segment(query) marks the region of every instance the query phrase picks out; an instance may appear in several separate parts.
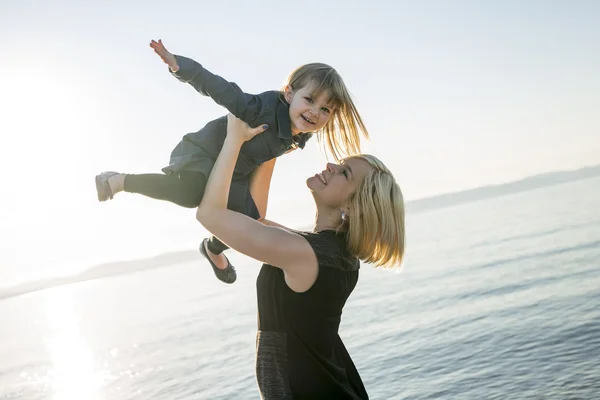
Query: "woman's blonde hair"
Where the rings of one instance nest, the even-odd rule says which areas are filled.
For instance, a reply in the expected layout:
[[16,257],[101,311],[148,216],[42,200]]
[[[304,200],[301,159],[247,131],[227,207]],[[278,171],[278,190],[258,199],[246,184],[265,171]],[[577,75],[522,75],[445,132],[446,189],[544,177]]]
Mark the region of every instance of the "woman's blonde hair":
[[281,92],[288,86],[295,91],[312,84],[315,89],[312,94],[316,97],[324,91],[328,92],[330,96],[329,100],[334,107],[333,114],[323,129],[323,135],[318,135],[319,143],[332,154],[335,160],[339,162],[345,157],[360,154],[361,148],[360,144],[361,135],[368,140],[369,134],[346,86],[338,72],[331,66],[321,63],[310,63],[296,68],[289,76]]
[[380,160],[371,155],[361,155],[351,157],[365,160],[371,165],[372,169],[365,177],[357,189],[348,200],[348,216],[342,224],[347,232],[346,237],[348,250],[362,261],[384,267],[400,266],[403,259],[405,247],[405,214],[403,197],[400,188],[392,174]]

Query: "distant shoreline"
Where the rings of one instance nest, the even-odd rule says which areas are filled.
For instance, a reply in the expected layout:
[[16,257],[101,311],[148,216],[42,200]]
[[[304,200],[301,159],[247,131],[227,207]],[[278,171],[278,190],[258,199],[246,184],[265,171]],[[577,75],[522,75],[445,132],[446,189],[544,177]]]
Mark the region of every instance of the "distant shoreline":
[[490,185],[432,196],[407,202],[406,207],[408,212],[414,213],[427,211],[440,208],[502,196],[575,181],[600,176],[600,165],[583,167],[575,170],[570,170],[551,172],[530,176],[519,180],[501,184]]
[[[536,175],[508,183],[486,186],[428,197],[407,202],[406,209],[409,214],[420,213],[442,208],[523,192],[536,189],[600,176],[600,164],[569,171],[559,171]],[[0,288],[0,300],[59,286],[86,281],[133,273],[192,261],[199,258],[199,252],[186,250],[162,254],[154,257],[125,261],[121,261],[106,263],[92,267],[78,274],[66,277],[46,279],[24,283],[13,287]]]

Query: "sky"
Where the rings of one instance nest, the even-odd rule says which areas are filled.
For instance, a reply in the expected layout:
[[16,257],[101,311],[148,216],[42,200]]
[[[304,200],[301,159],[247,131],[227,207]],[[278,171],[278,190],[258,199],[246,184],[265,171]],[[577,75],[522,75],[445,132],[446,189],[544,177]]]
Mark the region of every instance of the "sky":
[[[168,163],[170,152],[184,134],[198,130],[207,122],[226,111],[171,76],[149,46],[151,39],[162,39],[168,50],[200,61],[209,70],[235,82],[250,94],[280,88],[290,71],[302,64],[318,61],[334,66],[344,79],[372,136],[362,149],[379,157],[393,171],[407,201],[452,191],[515,180],[533,174],[600,163],[600,1],[364,1],[328,2],[234,1],[206,2],[182,0],[170,5],[163,1],[83,1],[0,0],[0,36],[3,40],[0,56],[0,165],[4,175],[0,191],[0,288],[29,280],[73,273],[103,262],[149,257],[165,252],[194,249],[207,233],[195,219],[192,210],[126,193],[105,204],[97,201],[93,177],[106,169],[132,173],[157,172]],[[323,169],[326,161],[315,140],[304,149],[279,158],[272,182],[268,218],[290,226],[310,226],[315,208],[303,181]]]

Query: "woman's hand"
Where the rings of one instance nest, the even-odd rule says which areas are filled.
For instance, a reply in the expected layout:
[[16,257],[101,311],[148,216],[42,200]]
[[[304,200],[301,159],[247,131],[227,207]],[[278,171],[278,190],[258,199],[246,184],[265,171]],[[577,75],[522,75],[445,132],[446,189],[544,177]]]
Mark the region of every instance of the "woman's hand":
[[265,131],[269,126],[265,124],[255,128],[251,128],[247,123],[235,117],[233,114],[229,113],[227,116],[227,137],[241,142],[245,142],[251,139],[255,136]]
[[150,46],[161,59],[168,65],[172,72],[176,72],[179,68],[177,61],[175,56],[167,50],[160,39],[156,43],[155,39],[151,41]]

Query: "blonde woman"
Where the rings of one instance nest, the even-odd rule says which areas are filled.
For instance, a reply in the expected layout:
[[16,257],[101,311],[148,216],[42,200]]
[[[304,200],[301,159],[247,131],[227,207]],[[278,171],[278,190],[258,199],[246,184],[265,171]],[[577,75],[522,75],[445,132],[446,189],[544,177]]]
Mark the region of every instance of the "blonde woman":
[[266,220],[261,222],[227,209],[229,188],[237,157],[244,142],[263,131],[262,127],[252,129],[245,123],[229,114],[226,139],[208,181],[204,197],[197,211],[197,218],[208,230],[233,249],[264,263],[257,278],[258,322],[256,376],[262,399],[367,399],[368,395],[359,374],[338,334],[343,306],[355,287],[359,274],[359,260],[382,266],[398,266],[403,257],[405,243],[403,198],[399,187],[388,169],[374,156],[360,155],[346,158],[339,164],[328,164],[325,170],[309,178],[306,183],[313,196],[318,211],[313,232],[293,231]]
[[[180,81],[188,83],[200,93],[211,98],[239,118],[250,124],[267,124],[269,128],[245,144],[240,152],[231,184],[228,208],[257,219],[264,217],[265,210],[257,207],[256,202],[263,204],[262,199],[256,199],[256,192],[267,195],[276,158],[298,148],[303,148],[314,133],[318,133],[318,138],[338,161],[341,156],[360,153],[360,136],[368,138],[368,133],[345,85],[337,71],[329,65],[318,63],[306,64],[292,71],[282,89],[269,91],[259,94],[249,94],[242,91],[238,85],[210,72],[194,60],[169,53],[161,41],[153,41],[150,46],[168,66],[172,74]],[[186,134],[172,152],[169,166],[162,169],[163,174],[129,174],[107,171],[96,176],[98,201],[105,201],[122,191],[140,194],[155,199],[169,201],[181,206],[191,208],[197,207],[202,199],[209,174],[220,151],[225,137],[227,121],[225,116],[209,122],[197,132]],[[233,283],[237,276],[234,268],[222,252],[229,248],[213,236],[203,240],[199,249],[209,262],[217,278],[226,283]],[[255,170],[262,165],[260,183],[255,178]]]

